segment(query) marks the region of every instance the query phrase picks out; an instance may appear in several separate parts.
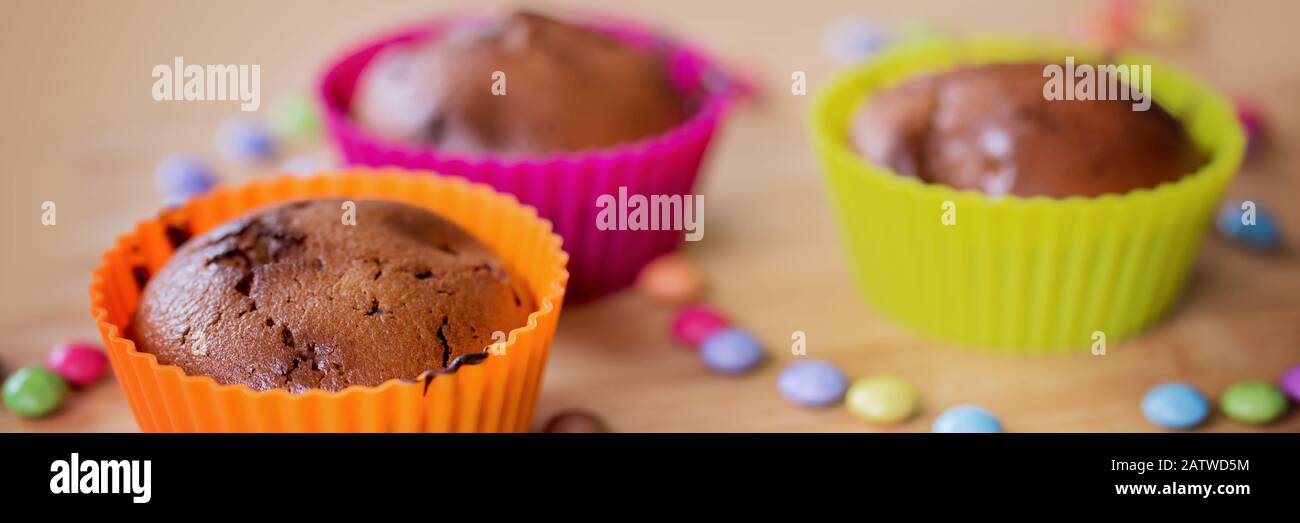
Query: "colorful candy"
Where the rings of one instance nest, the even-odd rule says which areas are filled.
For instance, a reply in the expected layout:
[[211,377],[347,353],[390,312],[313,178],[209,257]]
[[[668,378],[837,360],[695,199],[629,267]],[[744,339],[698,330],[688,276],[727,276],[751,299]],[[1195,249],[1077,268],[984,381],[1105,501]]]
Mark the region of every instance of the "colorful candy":
[[783,370],[778,378],[778,387],[785,397],[796,404],[815,407],[823,406],[837,402],[844,396],[848,383],[842,372],[832,364],[819,360],[805,360],[790,364]]
[[1277,220],[1270,211],[1256,204],[1254,208],[1253,219],[1247,219],[1246,212],[1242,201],[1228,202],[1221,208],[1216,221],[1219,231],[1225,236],[1253,249],[1262,250],[1274,249],[1280,242],[1280,233]]
[[1092,35],[1105,49],[1114,50],[1130,45],[1136,38],[1136,31],[1141,8],[1138,0],[1108,0],[1103,2],[1100,8],[1094,16],[1091,29]]
[[1243,128],[1246,137],[1247,145],[1247,153],[1257,149],[1263,136],[1264,126],[1264,119],[1256,104],[1245,98],[1238,97],[1233,99],[1236,115]]
[[159,192],[165,196],[169,204],[181,203],[193,196],[207,192],[215,185],[215,177],[212,171],[206,163],[197,157],[186,154],[174,154],[161,159],[155,170],[155,183]]
[[901,378],[890,375],[881,375],[858,379],[849,388],[845,398],[846,406],[853,415],[870,422],[882,424],[896,424],[911,418],[917,410],[918,402],[918,393],[912,384]]
[[1205,420],[1209,412],[1209,403],[1203,394],[1191,385],[1180,382],[1169,382],[1154,387],[1147,392],[1141,401],[1141,408],[1144,415],[1151,423],[1164,428],[1173,429],[1185,429],[1193,427]]
[[593,414],[580,410],[568,410],[553,416],[544,426],[543,431],[549,433],[606,433],[610,431],[605,422]]
[[56,410],[66,395],[67,386],[60,376],[48,370],[37,367],[23,367],[8,377],[3,383],[3,401],[7,409],[22,417],[33,418],[43,416]]
[[271,130],[277,135],[287,140],[305,141],[314,138],[319,132],[320,123],[318,115],[314,105],[311,100],[304,96],[287,96],[278,99],[269,107]]
[[693,347],[697,346],[714,334],[728,326],[729,321],[722,313],[710,307],[702,305],[688,307],[678,311],[671,325],[671,331],[674,338],[678,341]]
[[1190,26],[1191,14],[1182,0],[1147,0],[1141,9],[1134,28],[1137,36],[1143,41],[1158,44],[1175,44],[1185,40]]
[[864,61],[892,46],[902,45],[936,37],[940,33],[932,24],[920,19],[906,20],[890,27],[861,18],[847,18],[830,23],[823,32],[823,46],[827,54],[837,62],[843,65],[853,65]]
[[1281,390],[1269,383],[1258,381],[1241,381],[1230,386],[1223,394],[1220,399],[1220,406],[1226,415],[1235,420],[1250,424],[1266,424],[1279,418],[1286,409],[1287,401]]
[[81,386],[88,385],[102,378],[107,371],[109,362],[105,353],[96,345],[87,343],[67,342],[55,346],[49,354],[46,361],[48,367],[70,383]]
[[313,155],[302,155],[289,159],[280,166],[278,170],[281,172],[303,177],[313,175],[322,171],[328,170],[334,167],[334,163],[324,157]]
[[679,254],[671,253],[659,257],[647,264],[640,273],[637,280],[637,287],[647,296],[657,301],[671,305],[679,305],[693,301],[699,297],[703,290],[704,277],[700,269],[686,257]]
[[826,52],[835,60],[843,65],[850,65],[863,61],[886,47],[891,42],[888,33],[883,27],[861,18],[849,18],[834,22],[823,32],[823,42]]
[[943,34],[940,30],[923,19],[912,19],[901,22],[890,31],[891,40],[890,45],[899,45],[937,38]]
[[1280,379],[1279,386],[1293,401],[1300,402],[1300,365],[1296,365],[1287,370]]
[[1002,432],[1002,427],[999,421],[988,411],[975,405],[960,405],[949,409],[938,416],[932,426],[932,431],[936,433],[997,433]]
[[710,369],[723,374],[739,374],[749,371],[761,362],[764,356],[760,342],[747,332],[738,329],[730,328],[718,332],[706,339],[701,346],[699,351],[701,359]]
[[226,121],[219,127],[217,135],[217,149],[225,156],[236,161],[246,163],[254,163],[268,160],[274,156],[276,151],[275,141],[271,134],[259,123],[253,120],[238,118],[234,118]]

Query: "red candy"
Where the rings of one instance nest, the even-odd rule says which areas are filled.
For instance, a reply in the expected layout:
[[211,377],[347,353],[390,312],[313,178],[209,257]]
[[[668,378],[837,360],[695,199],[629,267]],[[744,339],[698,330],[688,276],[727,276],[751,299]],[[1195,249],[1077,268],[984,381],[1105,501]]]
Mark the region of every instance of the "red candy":
[[58,345],[49,353],[46,363],[48,367],[69,382],[78,385],[88,385],[102,378],[107,370],[109,362],[105,354],[97,345],[78,342],[66,342]]
[[707,306],[698,305],[684,308],[678,312],[671,325],[672,334],[675,339],[691,346],[698,346],[705,340],[715,333],[727,327],[730,321],[721,313]]

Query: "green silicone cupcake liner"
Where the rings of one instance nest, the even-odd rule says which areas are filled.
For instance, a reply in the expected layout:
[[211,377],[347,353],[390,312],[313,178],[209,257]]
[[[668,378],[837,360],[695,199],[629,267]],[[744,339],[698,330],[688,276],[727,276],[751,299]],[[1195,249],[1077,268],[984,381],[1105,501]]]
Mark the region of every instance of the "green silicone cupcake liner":
[[[1226,99],[1183,72],[1140,56],[1124,55],[1106,58],[1096,49],[1056,42],[999,37],[980,37],[955,40],[934,40],[892,50],[836,79],[819,97],[811,115],[811,131],[855,275],[870,304],[884,315],[933,337],[963,346],[1023,354],[1075,351],[1093,346],[1100,331],[1109,345],[1135,334],[1161,318],[1175,302],[1193,266],[1197,248],[1223,189],[1238,169],[1244,149],[1244,135]],[[965,64],[1034,61],[1059,62],[1072,55],[1078,64],[1151,64],[1152,98],[1182,122],[1209,160],[1197,172],[1154,188],[1092,198],[993,197],[903,177],[863,159],[847,143],[847,130],[852,112],[874,92],[917,75]],[[945,208],[955,209],[956,224],[944,225],[941,220]]]

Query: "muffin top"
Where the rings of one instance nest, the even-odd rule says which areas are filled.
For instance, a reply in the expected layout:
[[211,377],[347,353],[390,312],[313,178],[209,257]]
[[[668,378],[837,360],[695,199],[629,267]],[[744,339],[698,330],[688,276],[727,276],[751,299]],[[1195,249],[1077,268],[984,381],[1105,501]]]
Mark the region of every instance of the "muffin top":
[[450,26],[441,36],[421,42],[388,46],[376,55],[360,76],[352,102],[352,115],[362,126],[387,139],[431,146],[450,152],[511,155],[567,152],[631,142],[669,130],[686,118],[685,105],[679,92],[672,85],[661,57],[634,48],[596,31],[526,11],[479,20],[469,20]]
[[491,250],[456,225],[427,210],[391,201],[355,200],[355,220],[345,224],[344,200],[320,199],[280,204],[230,222],[186,242],[147,284],[132,323],[131,334],[140,350],[154,354],[160,363],[180,366],[187,374],[208,376],[223,384],[244,384],[256,390],[286,389],[295,393],[317,388],[335,392],[351,385],[375,386],[391,379],[418,380],[426,371],[452,368],[461,356],[482,354],[496,331],[506,332],[524,325],[535,307],[532,295]]
[[972,66],[915,78],[873,96],[854,116],[849,139],[856,150],[872,162],[925,181],[1002,196],[1091,197],[1109,193],[1122,194],[1138,188],[1150,188],[1194,172],[1205,161],[1180,123],[1155,102],[1146,111],[1134,111],[1132,100],[1047,100],[1044,95],[1044,63],[1016,63]]

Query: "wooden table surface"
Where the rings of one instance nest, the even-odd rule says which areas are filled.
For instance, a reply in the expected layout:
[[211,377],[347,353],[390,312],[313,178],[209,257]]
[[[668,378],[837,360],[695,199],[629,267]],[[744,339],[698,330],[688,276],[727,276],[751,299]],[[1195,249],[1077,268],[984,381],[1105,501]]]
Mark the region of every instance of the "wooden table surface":
[[[1214,398],[1236,379],[1275,379],[1290,365],[1300,364],[1300,213],[1293,205],[1300,200],[1300,58],[1292,41],[1300,4],[1285,0],[1193,3],[1200,22],[1188,45],[1153,52],[1191,69],[1226,91],[1255,97],[1271,120],[1271,142],[1230,188],[1229,196],[1256,199],[1282,215],[1289,248],[1267,256],[1243,251],[1214,236],[1207,240],[1185,297],[1168,320],[1133,341],[1112,347],[1108,356],[1018,358],[967,353],[923,339],[880,318],[864,304],[853,287],[802,121],[810,98],[789,94],[791,72],[806,71],[810,92],[822,87],[838,67],[823,50],[822,33],[829,22],[856,15],[895,24],[921,18],[949,31],[999,31],[1056,35],[1077,34],[1094,2],[1011,0],[972,2],[928,0],[751,3],[649,0],[608,7],[701,43],[747,73],[764,91],[758,101],[736,112],[711,154],[704,185],[708,197],[706,239],[684,249],[708,272],[712,300],[767,342],[772,359],[757,373],[736,379],[710,375],[691,352],[672,345],[665,333],[670,313],[630,291],[594,304],[565,309],[537,410],[539,420],[561,409],[578,407],[598,412],[618,431],[874,431],[841,408],[797,409],[782,398],[774,385],[794,330],[806,332],[808,356],[834,361],[852,377],[888,372],[907,377],[922,391],[922,412],[896,431],[925,431],[939,411],[957,403],[978,403],[997,413],[1009,431],[1155,431],[1139,414],[1143,391],[1164,380],[1188,380]],[[0,220],[3,234],[0,366],[5,372],[40,361],[54,342],[75,337],[97,339],[86,305],[90,271],[114,237],[160,208],[152,186],[152,167],[166,152],[191,151],[216,159],[211,137],[219,121],[237,112],[233,102],[156,103],[149,95],[152,67],[182,55],[189,64],[261,64],[263,109],[277,96],[306,91],[316,70],[331,54],[371,33],[444,10],[431,0],[392,2],[118,2],[9,0],[0,7],[0,61],[6,68],[0,87]],[[0,431],[135,431],[121,389],[109,379],[73,396],[53,417],[31,421],[0,411]],[[1254,430],[1216,413],[1200,431]],[[40,225],[41,202],[57,202],[57,226]],[[1300,411],[1289,416],[1264,430],[1300,431]],[[262,174],[222,164],[227,181]]]

